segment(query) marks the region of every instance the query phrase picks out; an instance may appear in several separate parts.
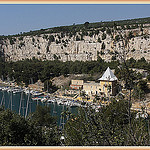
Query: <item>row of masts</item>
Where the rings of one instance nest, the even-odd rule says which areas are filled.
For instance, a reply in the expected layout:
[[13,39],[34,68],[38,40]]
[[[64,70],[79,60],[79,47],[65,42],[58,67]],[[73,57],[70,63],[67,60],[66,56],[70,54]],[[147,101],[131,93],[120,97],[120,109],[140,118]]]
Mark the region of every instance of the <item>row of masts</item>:
[[[29,112],[31,113],[31,104],[32,104],[31,100],[30,87],[29,90],[27,101],[26,106],[25,108],[25,99],[23,97],[23,92],[21,92],[21,95],[19,109],[19,114],[20,116],[22,111],[22,115],[26,118],[28,114],[28,107],[30,110]],[[64,128],[65,120],[64,109],[65,111],[64,106],[63,104],[62,108],[62,112],[60,118],[60,129],[63,130]],[[10,108],[11,112],[13,109],[13,96],[12,87],[11,89],[9,101],[8,108]],[[53,110],[52,114],[55,116],[57,114],[56,107],[56,103],[54,102]],[[1,102],[1,106],[4,105],[5,107],[5,99],[4,92],[3,90],[3,94]],[[29,85],[30,83],[31,82],[31,84],[33,84],[33,80],[31,77],[31,81],[29,79]],[[47,92],[49,92],[48,87],[49,87],[48,84],[48,80],[47,83]],[[70,105],[68,109],[69,111],[70,113]],[[69,118],[69,114],[67,117],[67,121]],[[37,101],[37,106],[38,104],[38,99]],[[3,77],[2,75],[2,79],[3,81]]]
[[[24,116],[26,118],[28,114],[28,111],[30,114],[32,110],[30,109],[32,109],[31,105],[32,105],[31,99],[30,88],[29,91],[27,101],[25,105],[25,100],[23,96],[23,92],[21,92],[19,107],[19,109],[18,114]],[[65,120],[65,116],[63,112],[65,111],[64,105],[62,105],[62,109],[59,124],[60,124],[60,128],[63,129],[64,129]],[[9,98],[8,109],[9,107],[12,112],[13,108],[13,93],[11,88],[10,96]],[[6,99],[5,101],[5,94],[3,90],[2,93],[2,97],[0,105],[3,106],[5,106],[6,102],[5,103]],[[53,108],[52,115],[55,116],[57,115],[56,105],[55,101],[53,104]],[[67,107],[69,108],[67,108],[70,113],[71,108],[70,110],[70,106]],[[69,118],[69,114],[66,118],[68,120]],[[37,100],[37,104],[38,106],[38,102]]]
[[[10,99],[9,97],[8,109],[9,107],[12,112],[13,106],[13,100],[12,95],[12,91],[11,89]],[[5,98],[4,91],[2,91],[2,98],[0,106],[1,104],[1,106],[4,105],[5,107]]]
[[[31,112],[31,105],[30,96],[30,92],[28,94],[27,103],[25,108],[25,101],[24,103],[25,100],[23,98],[23,91],[21,94],[20,104],[19,109],[19,115],[21,115],[21,109],[22,111],[22,115],[25,116],[26,119],[28,112],[28,106],[30,109],[30,114]],[[28,90],[30,91],[30,89]]]
[[[21,95],[19,109],[19,114],[20,116],[22,111],[22,115],[26,118],[28,114],[28,107],[30,110],[29,112],[31,113],[31,107],[32,103],[31,100],[30,87],[29,90],[27,101],[26,106],[25,108],[25,99],[23,97],[23,92],[21,92]],[[59,126],[60,124],[60,129],[62,130],[64,129],[65,121],[64,108],[64,104],[62,107],[62,112],[60,117],[60,121]],[[12,86],[11,89],[9,101],[8,108],[10,108],[11,112],[13,109],[13,97]],[[5,97],[4,92],[3,90],[3,94],[2,98],[0,106],[1,104],[1,106],[4,105],[5,107]],[[57,114],[56,107],[56,103],[54,102],[53,110],[52,114],[55,115]],[[33,80],[31,77],[31,81],[29,79],[29,85],[30,83],[31,82],[31,84],[33,84]],[[49,92],[48,80],[47,83],[47,92]],[[68,109],[69,111],[70,113],[70,105]],[[69,118],[69,114],[67,117],[67,121]],[[4,80],[2,75],[2,81]],[[38,99],[37,101],[37,106],[38,104]]]
[[[19,113],[20,116],[22,111],[22,115],[25,116],[26,119],[28,112],[28,107],[30,110],[29,112],[31,113],[31,104],[32,102],[30,100],[30,91],[28,94],[27,103],[25,108],[25,99],[23,97],[23,92],[21,92],[21,96],[20,101],[19,110],[18,114]],[[11,112],[13,109],[13,105],[14,107],[13,102],[13,93],[11,88],[11,90],[9,100],[8,107],[6,108],[10,108]],[[2,97],[0,105],[3,106],[7,105],[6,104],[5,94],[3,90],[2,92]]]
[[[24,103],[25,100],[23,98],[23,92],[21,92],[20,104],[19,109],[19,115],[21,115],[21,109],[22,111],[22,115],[25,116],[26,119],[28,112],[28,106],[30,109],[29,113],[30,112],[31,114],[31,106],[32,102],[30,100],[30,89],[29,87],[28,99],[27,100],[27,104],[25,108],[25,101]],[[13,102],[13,95],[12,86],[11,89],[10,94],[11,92],[9,100],[8,109],[9,107],[12,112],[13,108],[13,105],[14,107]],[[0,103],[1,106],[5,106],[5,101],[4,90],[3,93],[3,97],[2,95],[1,105]],[[31,81],[31,84],[33,84],[33,80],[32,77],[30,81],[29,79],[29,85],[30,83]],[[3,82],[4,80],[3,74],[1,78],[2,80]],[[10,81],[9,77],[7,77],[7,81]],[[37,104],[38,106],[38,101]],[[14,78],[13,79],[14,81]]]

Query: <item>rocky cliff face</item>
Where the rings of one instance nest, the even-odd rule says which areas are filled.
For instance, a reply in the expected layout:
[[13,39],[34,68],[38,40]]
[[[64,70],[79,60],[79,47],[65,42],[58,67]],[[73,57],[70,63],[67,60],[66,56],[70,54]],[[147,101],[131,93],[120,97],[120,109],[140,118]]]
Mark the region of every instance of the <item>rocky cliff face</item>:
[[[102,31],[97,29],[92,29],[92,31],[88,31],[87,34],[83,36],[81,32],[77,32],[76,34],[71,36],[69,35],[60,33],[42,34],[35,36],[23,36],[7,38],[0,40],[0,50],[4,55],[6,61],[16,61],[26,59],[31,59],[34,57],[38,59],[45,60],[53,60],[57,59],[63,61],[73,61],[77,60],[82,61],[86,61],[97,60],[98,55],[107,61],[115,60],[120,58],[120,56],[125,56],[127,60],[132,57],[135,59],[139,59],[143,57],[148,61],[150,61],[150,24],[146,24],[141,28],[139,27],[135,29],[130,29],[122,30],[118,25],[118,30],[110,29],[111,33],[106,30]],[[94,31],[99,31],[97,32],[91,33]]]

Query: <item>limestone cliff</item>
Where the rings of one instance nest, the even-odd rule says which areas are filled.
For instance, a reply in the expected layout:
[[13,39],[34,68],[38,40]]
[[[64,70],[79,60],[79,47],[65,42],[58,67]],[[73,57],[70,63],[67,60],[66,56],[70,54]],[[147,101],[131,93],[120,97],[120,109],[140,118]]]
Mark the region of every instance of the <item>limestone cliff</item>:
[[81,34],[84,32],[80,31],[76,32],[75,34],[70,36],[68,33],[64,33],[60,32],[56,33],[47,33],[35,35],[29,35],[25,36],[23,35],[7,37],[0,39],[0,50],[4,55],[6,61],[16,61],[26,59],[31,59],[34,57],[38,59],[45,60],[52,60],[57,59],[63,61],[73,61],[77,60],[82,61],[86,61],[97,60],[98,55],[107,61],[115,60],[120,58],[121,56],[125,56],[127,60],[132,57],[135,59],[139,59],[143,57],[148,61],[150,61],[150,24],[144,24],[141,29],[140,24],[137,28],[131,29],[121,29],[121,26],[116,26],[117,29],[111,28],[105,28],[105,30],[102,30],[102,27],[94,29],[94,28],[88,29],[86,35]]

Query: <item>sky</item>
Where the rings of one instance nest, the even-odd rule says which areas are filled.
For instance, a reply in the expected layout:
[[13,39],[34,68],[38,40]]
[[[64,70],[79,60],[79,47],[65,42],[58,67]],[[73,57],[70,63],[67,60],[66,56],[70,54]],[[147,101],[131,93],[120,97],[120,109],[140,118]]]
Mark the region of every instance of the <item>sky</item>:
[[88,21],[89,22],[91,23],[105,21],[130,19],[139,18],[150,17],[150,4],[0,4],[0,35],[8,35],[17,34],[21,32],[25,32],[48,28],[52,27],[63,26],[71,25],[76,24],[82,24]]

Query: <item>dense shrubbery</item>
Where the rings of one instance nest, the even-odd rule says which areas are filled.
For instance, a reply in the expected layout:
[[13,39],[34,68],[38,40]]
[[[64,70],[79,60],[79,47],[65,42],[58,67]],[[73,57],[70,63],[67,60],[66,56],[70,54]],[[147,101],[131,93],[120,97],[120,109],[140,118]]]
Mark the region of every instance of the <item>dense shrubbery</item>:
[[149,118],[146,119],[142,118],[136,119],[136,117],[135,112],[133,112],[129,113],[130,105],[129,107],[128,101],[122,100],[121,99],[118,103],[116,100],[112,100],[111,104],[105,107],[102,107],[99,112],[96,113],[93,109],[90,108],[80,109],[79,110],[78,116],[73,117],[66,123],[64,132],[65,140],[65,145],[70,146],[135,146],[144,145],[142,146],[150,145],[149,138],[150,140],[149,133]]
[[[0,76],[1,78],[3,74],[4,79],[7,79],[8,76],[11,80],[14,79],[18,82],[19,82],[23,81],[27,86],[30,82],[32,77],[33,82],[35,82],[39,79],[43,82],[54,77],[62,75],[67,76],[65,75],[72,74],[86,74],[101,73],[106,70],[108,66],[112,69],[116,69],[116,74],[120,79],[119,72],[122,71],[117,68],[121,64],[117,61],[113,61],[108,63],[103,60],[102,60],[99,56],[97,61],[90,61],[84,62],[76,61],[74,62],[70,61],[66,62],[62,62],[57,60],[53,61],[41,61],[36,59],[13,62],[7,62],[1,61],[0,64]],[[131,68],[138,68],[148,70],[150,73],[150,63],[146,62],[144,58],[141,59],[137,61],[132,58],[127,61],[127,65]]]
[[[32,77],[33,81],[34,82],[35,82],[39,79],[43,82],[54,77],[61,75],[73,74],[88,73],[101,72],[106,69],[107,66],[109,66],[109,63],[105,63],[102,59],[97,60],[99,61],[83,62],[78,61],[72,62],[62,62],[57,60],[53,61],[41,61],[35,59],[31,60],[27,60],[14,62],[1,62],[0,64],[2,69],[0,69],[0,78],[3,74],[3,77],[6,79],[8,76],[11,80],[14,79],[18,82],[24,81],[27,85],[31,79]],[[117,66],[117,64],[115,61],[114,65],[116,66],[112,65],[113,67]]]
[[26,119],[23,117],[7,109],[7,110],[1,107],[0,110],[0,140],[0,145],[3,146],[42,146],[46,145],[53,146],[59,145],[60,143],[58,138],[59,138],[56,122],[55,118],[54,118],[50,115],[50,111],[48,107],[37,106],[37,108],[35,112],[31,115],[29,115]]
[[[50,115],[50,111],[48,107],[38,106],[35,112],[25,118],[9,110],[5,110],[2,108],[0,108],[0,144],[2,146],[56,146],[60,145],[71,146],[150,146],[149,125],[149,115],[147,118],[137,117],[136,112],[129,112],[131,106],[127,100],[121,100],[118,102],[112,98],[111,104],[104,106],[99,109],[99,112],[95,112],[90,106],[86,108],[79,108],[76,116],[72,115],[67,111],[63,113],[65,118],[68,114],[70,116],[69,120],[65,123],[65,128],[60,133],[55,121],[55,118]],[[61,142],[60,138],[63,133],[65,140]]]

